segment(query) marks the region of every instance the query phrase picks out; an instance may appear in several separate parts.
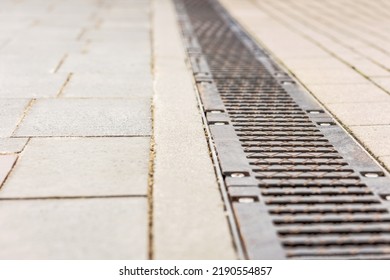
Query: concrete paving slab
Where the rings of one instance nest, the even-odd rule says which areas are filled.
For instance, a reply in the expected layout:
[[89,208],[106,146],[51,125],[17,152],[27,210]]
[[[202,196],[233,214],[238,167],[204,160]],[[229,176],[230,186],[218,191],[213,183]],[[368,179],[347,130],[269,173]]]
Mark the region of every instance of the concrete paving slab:
[[390,102],[384,102],[380,103],[378,102],[374,102],[369,104],[361,103],[351,103],[333,104],[329,104],[328,107],[342,122],[344,124],[348,126],[369,125],[386,125],[390,124]]
[[147,259],[147,203],[146,198],[113,198],[111,199],[85,199],[51,200],[7,201],[0,201],[0,222],[2,226],[2,232],[0,236],[0,259]]
[[361,140],[366,147],[370,147],[370,150],[378,157],[390,155],[390,125],[381,125],[379,126],[352,126],[351,129],[354,134]]
[[363,84],[345,84],[331,85],[327,84],[319,85],[307,85],[307,87],[310,91],[314,95],[321,100],[324,104],[339,103],[361,103],[384,102],[390,102],[390,95],[385,92],[371,83],[368,82]]
[[232,259],[236,257],[221,198],[205,138],[202,122],[190,74],[185,64],[185,56],[175,16],[174,8],[169,0],[153,1],[155,21],[154,19],[155,81],[154,117],[155,137],[155,156],[153,196],[153,254],[155,259]]
[[93,97],[108,98],[151,98],[153,94],[152,83],[152,75],[147,73],[138,73],[130,78],[126,78],[122,75],[116,75],[80,73],[75,73],[63,92],[62,97],[68,97],[89,98]]
[[41,197],[76,197],[99,196],[142,195],[147,195],[148,175],[149,137],[124,137],[102,138],[51,138],[31,139],[24,151],[17,165],[0,193],[0,198]]
[[[101,29],[88,32],[85,36],[85,40],[100,41],[104,42],[106,41],[120,43],[127,43],[131,44],[134,42],[146,44],[150,43],[150,36],[148,28],[133,27],[131,28],[127,27],[123,28],[115,27],[110,28],[106,27]],[[146,23],[148,19],[146,17],[145,21]]]
[[31,109],[15,133],[16,136],[26,137],[27,136],[141,136],[147,136],[151,134],[151,124],[150,101],[148,98],[138,99],[57,99],[38,100]]
[[[133,57],[128,57],[127,59],[123,59],[123,57],[115,58],[112,56],[83,54],[71,54],[66,60],[59,70],[59,73],[67,73],[71,72],[76,73],[90,73],[113,74],[121,74],[129,79],[131,78],[132,74],[145,73],[150,72],[150,57],[141,56],[133,53]],[[144,48],[150,48],[146,43]]]
[[17,159],[17,155],[0,155],[0,188],[1,190],[2,185],[12,169]]
[[28,140],[28,138],[0,138],[0,154],[18,153],[22,151]]
[[[151,48],[143,42],[133,42],[130,44],[126,43],[122,43],[107,41],[102,42],[96,41],[91,41],[84,49],[86,50],[87,54],[93,56],[102,57],[106,56],[111,58],[111,60],[121,59],[124,57],[131,59],[133,59],[135,53],[141,57],[147,58],[151,56]],[[150,60],[142,59],[144,60],[139,59],[134,61],[143,65],[145,67],[141,68],[150,70]],[[137,74],[137,71],[132,71],[131,75]],[[128,73],[127,78],[131,77]]]
[[19,74],[10,74],[0,76],[0,98],[29,98],[50,97],[54,97],[58,94],[60,90],[67,78],[67,74],[52,74],[32,73],[27,75],[19,73]]
[[[377,83],[377,84],[383,88],[389,93],[390,93],[390,76],[386,77],[372,77],[372,80]],[[389,66],[390,68],[390,65]]]
[[390,169],[390,155],[388,156],[384,156],[379,158],[380,161],[385,165],[387,169]]
[[[16,128],[23,115],[24,112],[30,101],[31,100],[25,99],[0,99],[0,137],[7,137],[11,136],[13,132]],[[0,86],[0,97],[1,95],[1,88]]]
[[338,84],[359,84],[366,82],[365,78],[351,70],[345,67],[345,69],[340,69],[336,70],[332,69],[318,69],[316,72],[311,69],[302,69],[294,70],[293,73],[296,76],[305,84],[309,85],[316,84],[323,84],[327,85]]

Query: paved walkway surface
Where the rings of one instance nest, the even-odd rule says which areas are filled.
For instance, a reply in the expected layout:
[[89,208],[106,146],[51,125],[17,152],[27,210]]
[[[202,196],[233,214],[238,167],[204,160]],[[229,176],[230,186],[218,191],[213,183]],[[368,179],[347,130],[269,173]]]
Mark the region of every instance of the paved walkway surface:
[[390,28],[390,5],[388,1],[374,0],[326,0],[322,1],[302,0],[220,0],[241,24],[282,64],[345,126],[368,151],[390,170]]
[[184,62],[184,53],[171,1],[123,0],[5,0],[0,3],[0,124],[0,225],[0,259],[65,259],[236,258],[213,167],[208,150],[191,78]]
[[[185,54],[171,0],[3,0],[0,5],[0,152],[0,259],[7,259],[235,259],[236,255],[208,148],[191,75],[185,62]],[[385,166],[390,167],[390,78],[389,3],[385,1],[353,0],[220,0],[235,18],[282,64]]]

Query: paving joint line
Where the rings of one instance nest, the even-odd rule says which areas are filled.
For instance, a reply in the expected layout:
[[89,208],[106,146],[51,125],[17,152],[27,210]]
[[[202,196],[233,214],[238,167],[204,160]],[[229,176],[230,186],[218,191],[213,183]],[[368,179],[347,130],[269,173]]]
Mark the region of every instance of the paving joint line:
[[[153,219],[154,209],[153,198],[154,181],[155,161],[156,151],[155,147],[154,128],[155,113],[153,101],[150,106],[151,116],[151,127],[152,133],[150,141],[149,163],[148,178],[148,232],[148,259],[154,259],[154,224]],[[154,65],[154,58],[155,56],[153,47],[154,43],[154,38],[152,28],[151,28],[154,24],[153,4],[151,0],[149,0],[150,14],[149,13],[150,26],[149,35],[151,43],[150,44],[151,51],[150,70],[153,76],[155,72]]]
[[[32,107],[35,103],[37,99],[36,98],[32,98],[26,106],[23,112],[21,117],[17,123],[17,124],[14,130],[11,134],[11,138],[15,138],[13,137],[18,129],[31,109]],[[22,137],[25,138],[27,137]]]
[[59,91],[57,95],[56,94],[57,99],[59,96],[60,98],[63,93],[64,93],[65,89],[69,83],[73,75],[73,72],[70,72],[67,77],[65,81]]
[[87,199],[100,199],[104,198],[108,199],[113,198],[111,199],[120,198],[147,198],[147,195],[97,195],[95,196],[57,196],[37,197],[0,197],[0,201],[14,201],[35,200],[68,200]]
[[58,71],[64,63],[65,61],[68,57],[68,53],[65,53],[62,58],[61,58],[59,62],[55,68],[53,72],[53,73],[57,73]]

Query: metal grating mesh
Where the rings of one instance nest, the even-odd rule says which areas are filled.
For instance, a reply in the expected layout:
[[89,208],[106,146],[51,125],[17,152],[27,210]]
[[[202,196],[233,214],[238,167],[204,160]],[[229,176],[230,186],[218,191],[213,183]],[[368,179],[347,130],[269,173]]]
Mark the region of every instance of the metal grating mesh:
[[215,0],[175,0],[189,57],[218,155],[236,217],[247,258],[390,258],[390,216],[388,210],[389,203],[380,197],[386,196],[389,184],[385,173],[345,133],[318,104],[308,97],[283,70],[278,67],[262,49],[258,47],[230,17]]

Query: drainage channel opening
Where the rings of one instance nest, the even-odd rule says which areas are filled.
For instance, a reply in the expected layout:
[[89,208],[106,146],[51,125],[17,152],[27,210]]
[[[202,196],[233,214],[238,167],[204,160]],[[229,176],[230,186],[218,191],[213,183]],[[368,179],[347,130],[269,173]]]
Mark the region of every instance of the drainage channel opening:
[[230,198],[229,203],[233,212],[241,240],[240,244],[249,259],[367,259],[390,258],[390,216],[389,212],[390,188],[389,176],[372,159],[292,77],[268,55],[266,51],[253,40],[216,0],[175,0],[180,26],[197,87],[218,158],[220,171],[224,176],[224,187]]

